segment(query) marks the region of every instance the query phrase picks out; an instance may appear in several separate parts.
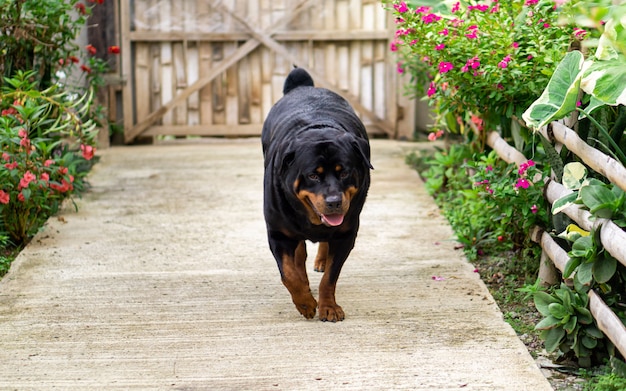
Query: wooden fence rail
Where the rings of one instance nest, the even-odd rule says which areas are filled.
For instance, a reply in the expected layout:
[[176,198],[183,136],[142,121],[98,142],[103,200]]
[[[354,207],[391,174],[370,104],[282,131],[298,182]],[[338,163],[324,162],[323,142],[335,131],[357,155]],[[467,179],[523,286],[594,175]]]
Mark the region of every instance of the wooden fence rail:
[[[553,122],[548,127],[540,130],[544,137],[554,142],[561,143],[583,160],[584,163],[607,178],[613,183],[626,191],[626,169],[619,162],[590,146],[571,129],[560,122]],[[626,266],[626,233],[609,219],[596,219],[587,211],[583,209],[578,205],[571,205],[562,211],[582,228],[588,231],[600,229],[600,240],[605,249],[622,264]],[[622,355],[626,357],[626,328],[618,316],[609,308],[592,288],[588,293],[590,310],[599,328],[616,347]],[[531,239],[540,245],[543,251],[541,263],[541,267],[545,266],[544,260],[549,260],[562,274],[569,259],[567,252],[554,240],[550,234],[536,227],[531,233]],[[495,150],[500,158],[509,163],[521,164],[527,159],[518,151],[501,138],[497,132],[491,132],[487,138],[487,144]],[[545,196],[550,204],[571,192],[558,182],[551,180],[546,184]],[[540,269],[540,277],[546,273]]]

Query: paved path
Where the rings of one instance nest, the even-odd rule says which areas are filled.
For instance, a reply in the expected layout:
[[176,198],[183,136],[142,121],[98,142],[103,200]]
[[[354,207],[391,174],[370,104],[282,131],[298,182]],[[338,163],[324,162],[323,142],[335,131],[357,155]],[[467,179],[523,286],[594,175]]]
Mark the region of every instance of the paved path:
[[[451,231],[413,171],[404,164],[404,153],[418,144],[374,140],[372,188],[363,213],[360,236],[339,280],[337,299],[346,312],[346,321],[334,324],[305,319],[297,313],[281,280],[267,245],[262,214],[262,159],[258,139],[212,141],[204,144],[113,148],[106,151],[90,177],[94,189],[78,201],[79,213],[69,208],[53,219],[18,258],[10,272],[0,283],[0,390],[105,390],[109,389],[180,390],[552,390],[511,328],[504,322],[496,305],[470,264],[453,247]],[[310,270],[314,294],[320,275]]]

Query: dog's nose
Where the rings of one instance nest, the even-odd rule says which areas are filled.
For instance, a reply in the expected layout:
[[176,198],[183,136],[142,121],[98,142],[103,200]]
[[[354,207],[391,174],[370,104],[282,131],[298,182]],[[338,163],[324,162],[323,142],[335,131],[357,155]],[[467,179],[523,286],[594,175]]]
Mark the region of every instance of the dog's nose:
[[342,196],[339,194],[335,195],[331,195],[327,197],[326,197],[325,201],[328,209],[333,210],[340,210],[342,206]]

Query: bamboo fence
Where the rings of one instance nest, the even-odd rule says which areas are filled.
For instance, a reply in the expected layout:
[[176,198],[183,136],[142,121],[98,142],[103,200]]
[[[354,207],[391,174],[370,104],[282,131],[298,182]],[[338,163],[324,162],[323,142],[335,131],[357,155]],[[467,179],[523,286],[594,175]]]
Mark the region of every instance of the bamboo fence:
[[[626,170],[619,162],[590,146],[577,135],[575,131],[560,122],[553,122],[548,126],[541,129],[542,135],[552,142],[566,146],[570,151],[578,156],[587,165],[610,180],[610,181],[626,191]],[[562,211],[582,228],[589,231],[600,228],[600,239],[605,249],[622,264],[626,266],[626,232],[609,220],[605,219],[594,219],[588,211],[582,209],[577,205],[571,205]],[[588,292],[590,310],[600,329],[613,343],[622,355],[626,357],[626,328],[620,319],[606,304],[593,289]],[[543,251],[540,267],[539,276],[542,281],[551,284],[557,283],[559,279],[554,271],[554,267],[562,273],[569,259],[567,252],[554,240],[550,234],[536,227],[531,234],[531,238],[541,246]],[[523,155],[501,138],[497,132],[493,132],[488,135],[487,142],[505,162],[520,164],[527,160]],[[546,184],[545,193],[546,199],[551,203],[571,192],[558,182],[551,180]]]

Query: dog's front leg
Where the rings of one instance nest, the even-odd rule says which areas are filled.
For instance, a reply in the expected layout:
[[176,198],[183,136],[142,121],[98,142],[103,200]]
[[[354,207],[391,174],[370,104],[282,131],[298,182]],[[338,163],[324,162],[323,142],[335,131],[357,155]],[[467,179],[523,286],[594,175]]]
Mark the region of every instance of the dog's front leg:
[[281,275],[281,280],[290,293],[294,304],[299,312],[307,319],[311,319],[315,316],[317,303],[311,292],[305,263],[307,255],[306,246],[304,241],[289,240],[275,240],[270,237],[270,247],[276,259]]
[[328,246],[328,253],[325,266],[324,274],[321,280],[319,290],[319,319],[323,321],[328,321],[335,322],[345,320],[345,314],[341,306],[336,303],[335,296],[336,284],[343,265],[354,245],[354,238],[344,240],[337,240],[329,241]]

